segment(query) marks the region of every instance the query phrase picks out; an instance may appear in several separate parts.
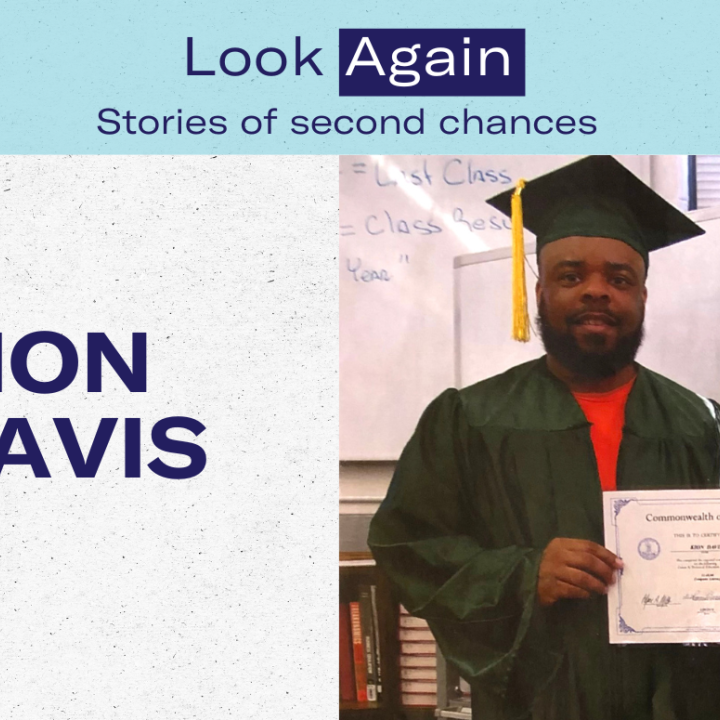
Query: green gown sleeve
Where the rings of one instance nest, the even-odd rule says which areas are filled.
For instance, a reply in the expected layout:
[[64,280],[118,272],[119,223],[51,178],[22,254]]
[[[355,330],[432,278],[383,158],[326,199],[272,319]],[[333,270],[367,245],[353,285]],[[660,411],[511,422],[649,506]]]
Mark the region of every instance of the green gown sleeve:
[[469,430],[457,390],[448,390],[431,403],[401,456],[386,497],[372,521],[368,541],[377,562],[393,582],[400,600],[410,613],[427,619],[446,659],[453,663],[473,687],[473,703],[489,712],[491,706],[507,710],[510,705],[527,709],[556,672],[561,658],[549,611],[536,603],[536,584],[542,549],[513,545],[498,547],[493,539],[504,535],[493,524],[493,507],[478,508],[473,489],[484,481],[468,465]]

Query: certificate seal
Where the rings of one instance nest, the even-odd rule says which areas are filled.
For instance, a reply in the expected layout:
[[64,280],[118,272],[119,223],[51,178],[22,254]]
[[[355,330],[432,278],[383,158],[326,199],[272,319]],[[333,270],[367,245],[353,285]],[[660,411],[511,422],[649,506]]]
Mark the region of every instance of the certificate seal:
[[657,558],[660,553],[660,546],[657,540],[650,538],[646,538],[641,540],[638,546],[638,553],[643,559],[650,560]]

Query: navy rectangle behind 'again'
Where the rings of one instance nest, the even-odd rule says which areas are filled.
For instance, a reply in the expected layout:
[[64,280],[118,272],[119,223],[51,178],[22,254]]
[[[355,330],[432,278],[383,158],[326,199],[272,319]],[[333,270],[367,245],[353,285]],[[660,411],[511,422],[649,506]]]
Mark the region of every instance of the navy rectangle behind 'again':
[[339,96],[525,96],[525,29],[341,29],[339,40]]

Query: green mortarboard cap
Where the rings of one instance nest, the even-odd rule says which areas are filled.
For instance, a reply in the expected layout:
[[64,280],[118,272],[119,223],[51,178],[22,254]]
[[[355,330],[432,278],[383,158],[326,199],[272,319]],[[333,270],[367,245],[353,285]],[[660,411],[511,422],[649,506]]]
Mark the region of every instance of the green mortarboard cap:
[[[704,230],[659,195],[610,155],[597,155],[588,157],[527,182],[521,193],[523,226],[537,236],[537,253],[546,244],[569,236],[607,237],[625,242],[642,256],[647,267],[649,252],[702,234]],[[509,190],[486,201],[505,214],[511,217],[511,200],[514,190]]]

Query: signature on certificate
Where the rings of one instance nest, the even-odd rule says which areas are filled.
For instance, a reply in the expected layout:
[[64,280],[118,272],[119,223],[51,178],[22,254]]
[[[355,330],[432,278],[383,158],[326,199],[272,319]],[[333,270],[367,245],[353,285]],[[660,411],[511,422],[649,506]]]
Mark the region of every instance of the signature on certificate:
[[700,602],[711,601],[720,601],[720,594],[711,591],[704,593],[698,593],[686,594],[684,597],[685,600],[700,601]]
[[645,594],[641,601],[643,607],[652,606],[663,608],[673,604],[670,596],[666,595],[662,595],[652,596],[648,594]]

